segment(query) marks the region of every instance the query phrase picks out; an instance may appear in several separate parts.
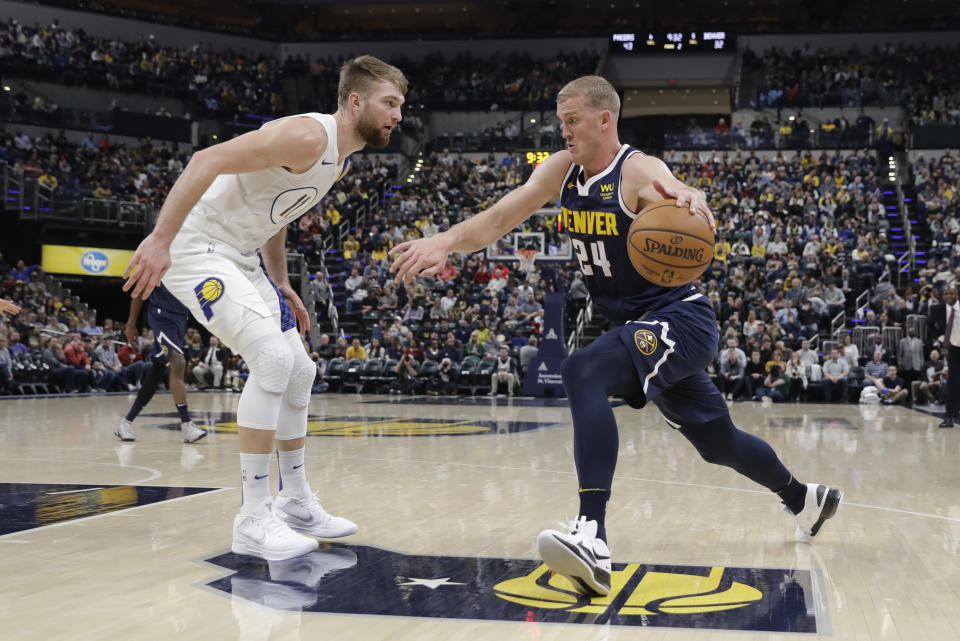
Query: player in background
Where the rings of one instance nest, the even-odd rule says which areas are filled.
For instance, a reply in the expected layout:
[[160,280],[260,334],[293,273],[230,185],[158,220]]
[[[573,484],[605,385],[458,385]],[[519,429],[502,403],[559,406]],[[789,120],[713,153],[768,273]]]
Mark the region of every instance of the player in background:
[[[246,362],[251,372],[237,406],[242,496],[240,512],[234,520],[232,551],[273,561],[296,557],[318,548],[317,540],[301,534],[330,538],[354,534],[358,526],[346,519],[330,515],[322,508],[307,481],[305,463],[307,416],[315,367],[300,338],[310,327],[308,312],[289,282],[285,253],[286,226],[318,204],[347,169],[349,155],[367,146],[384,148],[400,119],[407,83],[402,71],[368,55],[344,63],[338,86],[338,109],[334,114],[306,113],[267,122],[262,128],[195,153],[167,196],[153,232],[139,246],[126,270],[124,290],[145,298],[161,282],[187,307],[195,318]],[[280,472],[279,493],[274,502],[269,481],[270,460],[276,448]]]
[[[153,290],[147,303],[147,322],[154,335],[153,349],[150,355],[151,367],[131,407],[114,432],[117,437],[124,441],[135,441],[131,425],[143,408],[149,403],[163,379],[164,372],[169,362],[169,388],[180,418],[181,432],[185,443],[193,443],[205,437],[207,432],[197,427],[189,415],[184,377],[186,363],[183,351],[184,339],[189,311],[161,285]],[[136,348],[139,334],[137,323],[143,303],[141,298],[132,298],[128,320],[125,327],[125,335],[130,346]]]
[[538,548],[545,563],[587,595],[606,595],[610,589],[610,551],[606,541],[605,514],[618,455],[618,430],[608,395],[622,396],[635,409],[653,402],[669,424],[687,438],[707,462],[728,466],[776,493],[796,520],[798,537],[808,540],[837,509],[842,493],[822,485],[801,483],[789,472],[766,442],[735,427],[723,398],[704,371],[715,355],[719,336],[715,312],[693,285],[666,288],[643,279],[633,267],[627,253],[626,234],[635,215],[650,204],[670,197],[693,215],[704,215],[715,232],[715,223],[703,193],[678,181],[663,162],[620,142],[616,127],[621,102],[614,86],[599,76],[584,76],[567,84],[558,94],[557,111],[568,148],[551,156],[533,172],[527,182],[486,210],[440,234],[399,244],[391,250],[397,280],[409,281],[418,274],[434,275],[443,268],[449,252],[476,252],[492,244],[548,202],[560,201],[564,230],[568,232],[595,306],[616,326],[595,341],[566,358],[561,370],[574,424],[574,455],[579,484],[580,512],[569,533],[545,529],[538,538]]

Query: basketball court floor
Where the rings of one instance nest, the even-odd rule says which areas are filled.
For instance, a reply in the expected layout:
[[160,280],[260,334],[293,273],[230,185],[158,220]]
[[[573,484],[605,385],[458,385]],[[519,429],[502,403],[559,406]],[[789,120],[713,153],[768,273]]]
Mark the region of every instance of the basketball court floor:
[[230,554],[231,523],[240,500],[234,394],[190,394],[195,421],[216,431],[198,445],[181,444],[171,397],[161,394],[135,424],[136,443],[121,443],[111,434],[131,396],[0,400],[0,638],[6,640],[362,640],[791,639],[819,636],[848,640],[960,639],[960,430],[938,429],[936,416],[898,407],[736,403],[731,410],[736,423],[768,440],[800,479],[834,484],[845,490],[845,502],[813,545],[795,543],[793,524],[775,497],[730,470],[708,464],[650,408],[639,412],[618,406],[622,447],[607,521],[615,569],[611,596],[590,601],[536,561],[536,533],[577,513],[569,413],[564,401],[525,399],[439,399],[379,396],[313,396],[307,453],[310,481],[327,509],[358,522],[361,531],[293,561],[270,563]]

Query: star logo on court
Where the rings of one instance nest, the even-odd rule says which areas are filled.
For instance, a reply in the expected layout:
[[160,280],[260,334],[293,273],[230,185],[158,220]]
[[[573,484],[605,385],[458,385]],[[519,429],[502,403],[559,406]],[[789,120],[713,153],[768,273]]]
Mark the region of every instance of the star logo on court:
[[465,585],[465,583],[451,582],[448,577],[433,579],[429,579],[408,577],[409,581],[399,584],[405,586],[423,586],[434,590],[438,587],[444,586]]

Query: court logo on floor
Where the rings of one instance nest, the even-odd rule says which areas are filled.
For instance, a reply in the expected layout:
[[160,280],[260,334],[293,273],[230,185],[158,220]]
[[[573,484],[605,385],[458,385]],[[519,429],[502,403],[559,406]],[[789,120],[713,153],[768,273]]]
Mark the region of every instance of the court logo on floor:
[[0,536],[100,515],[127,509],[209,492],[219,488],[124,485],[95,485],[35,483],[0,483]]
[[412,555],[366,546],[323,544],[319,550],[286,562],[269,562],[228,552],[205,561],[227,572],[205,584],[239,599],[281,610],[416,617],[656,627],[831,634],[822,598],[814,598],[823,580],[810,570],[721,567],[671,566],[634,563],[614,564],[610,595],[591,599],[577,593],[566,579],[552,573],[541,562],[532,560]]
[[[402,436],[453,436],[491,434],[507,434],[527,431],[559,424],[552,422],[509,420],[487,420],[364,416],[308,416],[307,436],[383,437]],[[219,433],[236,433],[238,429],[235,413],[195,412],[192,417],[199,427]],[[180,430],[179,421],[160,425],[161,429]],[[149,417],[178,417],[177,413],[156,413],[141,415]]]

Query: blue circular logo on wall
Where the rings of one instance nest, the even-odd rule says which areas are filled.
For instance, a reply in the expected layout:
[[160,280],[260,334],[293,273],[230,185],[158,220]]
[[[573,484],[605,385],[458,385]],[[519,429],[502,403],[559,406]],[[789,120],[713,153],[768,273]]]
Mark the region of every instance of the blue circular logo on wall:
[[109,267],[110,262],[108,256],[103,252],[96,250],[88,250],[82,254],[80,261],[83,270],[91,274],[100,274],[106,271]]

